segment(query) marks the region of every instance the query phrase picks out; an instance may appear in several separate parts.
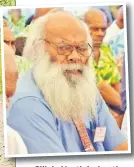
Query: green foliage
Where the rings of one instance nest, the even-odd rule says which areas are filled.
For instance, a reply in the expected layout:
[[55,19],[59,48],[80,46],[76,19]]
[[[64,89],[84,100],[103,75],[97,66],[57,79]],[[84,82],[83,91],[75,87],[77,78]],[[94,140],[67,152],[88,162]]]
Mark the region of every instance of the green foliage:
[[15,6],[16,4],[16,0],[0,0],[0,6]]

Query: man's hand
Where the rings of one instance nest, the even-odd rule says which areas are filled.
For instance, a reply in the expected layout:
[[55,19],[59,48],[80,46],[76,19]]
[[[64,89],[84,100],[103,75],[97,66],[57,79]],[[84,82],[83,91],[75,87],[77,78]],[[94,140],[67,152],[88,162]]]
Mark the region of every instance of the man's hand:
[[128,141],[127,141],[123,143],[114,149],[114,151],[127,151],[128,149]]

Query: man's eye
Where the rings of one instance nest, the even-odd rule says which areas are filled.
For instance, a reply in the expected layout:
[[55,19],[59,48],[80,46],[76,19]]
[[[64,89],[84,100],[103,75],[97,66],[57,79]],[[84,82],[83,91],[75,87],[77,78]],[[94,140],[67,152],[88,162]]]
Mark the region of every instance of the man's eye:
[[88,50],[88,46],[80,46],[76,48],[81,52],[84,52]]
[[106,31],[106,28],[104,28],[100,29],[104,32]]
[[92,28],[92,31],[98,31],[98,28]]
[[58,47],[58,49],[63,51],[67,49],[66,48],[64,45],[62,45]]
[[72,50],[72,46],[70,45],[66,45],[65,48],[66,46],[66,50]]
[[72,50],[72,46],[70,45],[63,45],[59,46],[59,49],[63,51],[68,51]]

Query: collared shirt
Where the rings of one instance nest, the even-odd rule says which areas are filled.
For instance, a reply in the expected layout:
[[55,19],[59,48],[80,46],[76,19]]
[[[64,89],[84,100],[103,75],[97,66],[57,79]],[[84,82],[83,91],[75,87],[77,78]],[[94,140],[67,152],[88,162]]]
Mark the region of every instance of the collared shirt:
[[115,58],[113,54],[109,45],[106,45],[102,44],[100,48],[100,57],[97,64],[95,60],[93,60],[92,65],[93,65],[96,76],[97,82],[98,83],[102,81],[106,81],[107,83],[111,85],[117,83],[121,80],[121,76],[119,72],[117,67],[117,63]]
[[[64,121],[56,118],[41,91],[35,83],[31,70],[28,71],[24,77],[19,80],[18,83],[16,92],[12,99],[7,112],[8,112],[7,124],[12,128],[18,132],[22,138],[27,148],[29,154],[36,153],[52,153],[75,152],[85,152],[78,133],[75,126],[72,121]],[[100,95],[98,102],[96,106],[96,116],[94,121],[89,117],[83,118],[84,123],[86,127],[88,134],[97,152],[98,151],[109,151],[113,150],[122,143],[126,141],[126,138],[123,136],[114,119],[110,113],[104,101]],[[93,143],[94,136],[94,131],[96,127],[102,127],[106,127],[106,133],[104,142],[99,142]]]

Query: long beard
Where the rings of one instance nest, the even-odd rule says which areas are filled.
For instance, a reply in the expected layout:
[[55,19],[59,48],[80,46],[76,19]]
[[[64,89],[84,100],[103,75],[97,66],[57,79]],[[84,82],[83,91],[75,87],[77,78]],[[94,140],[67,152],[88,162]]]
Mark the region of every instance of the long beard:
[[[69,121],[73,119],[81,119],[84,117],[89,115],[90,117],[95,115],[96,99],[96,95],[97,91],[96,86],[94,74],[91,68],[92,67],[83,66],[78,64],[66,65],[59,65],[50,62],[48,53],[34,66],[33,74],[37,85],[41,90],[43,94],[45,99],[48,103],[51,109],[53,114],[58,118],[65,121]],[[79,76],[73,75],[64,75],[65,70],[77,70],[79,69],[83,73]]]

